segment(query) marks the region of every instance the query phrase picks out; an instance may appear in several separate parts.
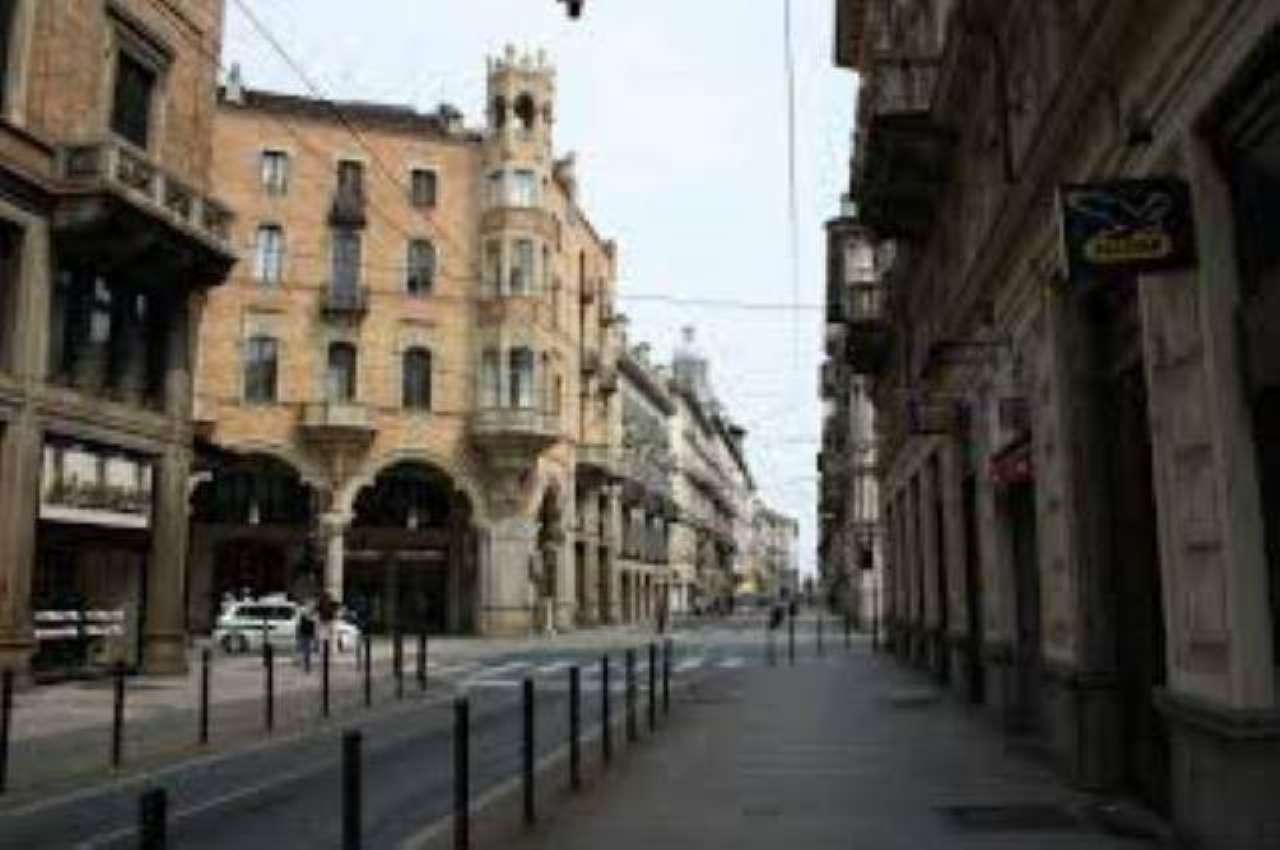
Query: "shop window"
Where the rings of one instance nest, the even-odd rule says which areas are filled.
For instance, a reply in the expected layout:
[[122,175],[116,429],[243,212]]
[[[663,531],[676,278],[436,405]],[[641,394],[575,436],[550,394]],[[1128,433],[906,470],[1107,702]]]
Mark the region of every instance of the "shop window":
[[333,231],[332,244],[332,288],[335,293],[353,294],[358,290],[362,255],[362,241],[360,232],[352,228],[338,228]]
[[126,51],[120,51],[117,56],[116,73],[111,126],[116,134],[140,148],[146,149],[149,145],[154,94],[157,82],[156,71]]
[[20,257],[22,234],[19,229],[6,223],[0,222],[0,371],[13,371],[15,364],[15,344],[18,315],[17,308],[21,269]]
[[335,342],[330,344],[328,351],[327,390],[327,397],[330,402],[345,403],[353,402],[357,394],[357,349],[349,342]]
[[277,399],[278,353],[278,341],[270,336],[257,335],[247,340],[244,367],[244,395],[246,402],[253,404],[263,404],[274,403]]
[[424,169],[414,169],[411,173],[411,202],[414,207],[421,208],[434,208],[437,204],[437,175],[435,171]]
[[262,185],[267,194],[273,196],[282,196],[287,194],[290,174],[290,161],[287,152],[276,150],[267,150],[262,152],[261,161],[261,179]]
[[510,349],[508,355],[509,387],[508,405],[513,408],[524,409],[532,409],[535,405],[535,393],[534,382],[535,360],[533,351],[526,347]]
[[283,230],[279,225],[269,224],[258,227],[255,248],[254,276],[257,282],[264,285],[278,285],[282,278],[284,258],[284,237]]
[[534,262],[535,252],[533,240],[527,239],[516,239],[513,244],[513,254],[510,272],[508,294],[515,295],[521,295],[528,294],[532,286],[534,278]]
[[415,347],[407,350],[403,356],[403,406],[408,409],[421,410],[429,410],[431,406],[432,382],[432,355],[426,348]]
[[430,294],[433,288],[436,271],[436,252],[431,242],[423,239],[411,240],[408,247],[406,288],[409,294],[421,296]]

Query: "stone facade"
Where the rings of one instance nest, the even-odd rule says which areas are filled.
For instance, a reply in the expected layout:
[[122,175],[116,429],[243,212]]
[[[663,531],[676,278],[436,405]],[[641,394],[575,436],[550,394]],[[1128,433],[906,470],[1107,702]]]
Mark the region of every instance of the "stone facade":
[[206,289],[223,281],[235,257],[228,241],[229,212],[210,196],[216,56],[221,40],[222,0],[199,0],[181,5],[133,0],[93,0],[81,3],[17,0],[0,8],[0,37],[6,40],[0,76],[0,247],[4,272],[0,277],[0,665],[41,674],[76,672],[118,662],[163,673],[186,669],[182,603],[186,570],[186,495],[191,456],[191,335]]
[[[493,634],[564,628],[616,619],[617,499],[609,474],[622,429],[616,379],[615,246],[597,235],[579,204],[572,157],[553,158],[555,72],[543,59],[509,51],[488,64],[489,114],[484,130],[470,130],[449,106],[433,114],[370,103],[330,103],[246,89],[237,76],[228,82],[217,111],[215,170],[219,185],[240,213],[232,239],[241,259],[230,284],[211,299],[201,328],[197,399],[204,436],[217,451],[195,521],[202,562],[190,614],[206,624],[223,592],[240,589],[326,591],[365,615],[375,628],[420,628]],[[282,489],[298,493],[303,510],[263,510]]]
[[[1273,251],[1264,225],[1276,205],[1274,117],[1280,12],[1269,2],[1166,2],[1156,16],[1141,2],[1035,2],[1015,4],[839,0],[837,59],[862,74],[852,192],[859,226],[875,235],[884,311],[847,317],[850,368],[872,384],[881,449],[888,630],[894,650],[990,708],[999,721],[1038,738],[1052,758],[1082,786],[1132,794],[1170,817],[1181,832],[1207,847],[1279,847],[1280,829],[1272,802],[1280,771],[1280,558],[1276,557],[1274,432]],[[1199,263],[1190,271],[1069,281],[1060,254],[1056,207],[1061,184],[1157,175],[1189,184]]]

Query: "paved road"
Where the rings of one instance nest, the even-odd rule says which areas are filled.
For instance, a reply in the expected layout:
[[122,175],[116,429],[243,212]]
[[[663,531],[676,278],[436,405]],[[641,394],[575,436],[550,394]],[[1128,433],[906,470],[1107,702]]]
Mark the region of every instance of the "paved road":
[[[139,793],[148,786],[164,786],[170,795],[172,845],[186,849],[262,847],[307,850],[340,845],[340,739],[333,728],[291,740],[270,742],[253,749],[205,757],[135,778],[0,812],[0,848],[121,848],[137,846],[135,826]],[[472,707],[472,789],[477,795],[518,773],[520,746],[520,685],[525,676],[533,677],[537,691],[537,741],[539,754],[551,752],[566,740],[568,668],[582,666],[583,716],[587,731],[598,724],[601,698],[599,654],[588,650],[554,651],[533,649],[445,668],[431,699],[393,703],[354,724],[364,735],[366,847],[391,848],[448,812],[452,797],[451,752],[453,695],[468,693]],[[673,684],[678,687],[697,678],[734,675],[734,671],[768,661],[758,621],[740,621],[679,633],[673,663]],[[611,688],[615,717],[622,715],[623,691],[621,652],[612,654]],[[647,680],[645,653],[637,657],[638,704],[643,717]],[[801,629],[802,652],[813,653],[811,629]]]

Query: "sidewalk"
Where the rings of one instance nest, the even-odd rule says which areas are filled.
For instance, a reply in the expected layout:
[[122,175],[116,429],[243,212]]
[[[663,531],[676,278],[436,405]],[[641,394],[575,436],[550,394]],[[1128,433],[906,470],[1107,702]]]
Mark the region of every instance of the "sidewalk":
[[1106,833],[1098,802],[1067,789],[1048,769],[1007,750],[1002,736],[985,718],[933,690],[922,678],[870,653],[862,641],[850,652],[830,651],[827,660],[803,659],[796,667],[754,668],[707,680],[673,706],[669,729],[628,755],[609,776],[545,818],[536,829],[505,845],[512,850],[570,850],[731,847],[742,849],[827,848],[879,850],[1053,848],[1076,850],[1122,850],[1158,846],[1152,842]]

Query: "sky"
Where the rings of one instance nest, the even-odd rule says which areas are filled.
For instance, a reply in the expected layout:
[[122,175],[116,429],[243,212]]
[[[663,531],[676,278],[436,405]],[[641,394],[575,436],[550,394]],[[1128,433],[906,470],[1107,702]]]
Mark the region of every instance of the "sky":
[[[243,14],[246,5],[327,98],[374,100],[432,110],[441,102],[453,103],[478,128],[484,121],[485,59],[513,43],[520,51],[545,49],[557,70],[556,153],[577,152],[580,198],[598,232],[620,245],[619,305],[630,320],[629,340],[651,342],[657,358],[667,362],[685,324],[695,326],[699,346],[710,357],[713,388],[731,416],[748,430],[746,453],[764,502],[800,521],[799,560],[803,573],[815,570],[817,476],[814,458],[821,444],[817,373],[821,357],[825,262],[824,221],[836,214],[847,177],[855,79],[832,65],[833,0],[791,0],[795,90],[796,253],[791,239],[784,15],[786,0],[587,0],[582,18],[570,22],[560,2],[542,0],[229,0],[223,66],[238,62],[248,86],[307,94],[307,85]],[[672,298],[714,302],[702,305],[674,303]]]

